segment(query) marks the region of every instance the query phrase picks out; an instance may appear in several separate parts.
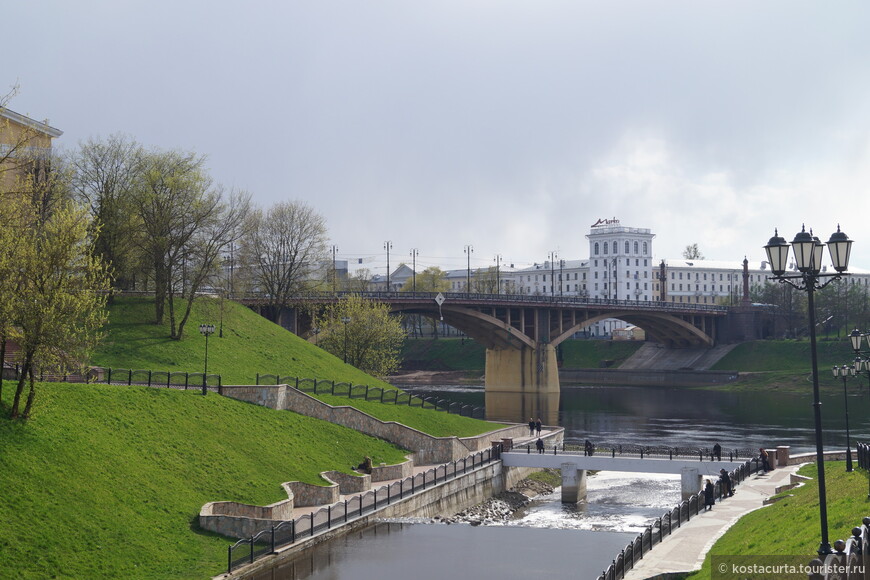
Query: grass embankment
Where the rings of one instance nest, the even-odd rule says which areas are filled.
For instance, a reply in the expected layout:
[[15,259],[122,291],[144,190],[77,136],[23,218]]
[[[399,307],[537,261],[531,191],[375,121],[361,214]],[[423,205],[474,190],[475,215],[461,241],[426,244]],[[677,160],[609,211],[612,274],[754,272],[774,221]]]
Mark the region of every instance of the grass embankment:
[[[197,517],[203,503],[226,500],[263,505],[286,499],[279,483],[294,480],[323,485],[319,472],[336,469],[347,473],[367,455],[376,463],[403,462],[405,451],[356,431],[289,412],[276,411],[218,396],[202,396],[199,392],[144,387],[40,383],[32,416],[28,421],[0,420],[0,576],[12,578],[204,578],[224,571],[228,539],[198,530]],[[209,372],[220,373],[225,384],[253,383],[257,372],[326,379],[378,386],[387,386],[239,305],[225,301],[223,316],[224,339],[214,335],[209,342]],[[107,340],[92,362],[107,367],[194,372],[201,368],[205,343],[197,328],[201,322],[219,322],[218,301],[204,301],[196,307],[183,341],[169,340],[167,326],[153,326],[151,305],[143,298],[120,298],[111,309]],[[366,403],[376,415],[437,435],[474,435],[494,429],[494,424],[430,410]],[[0,411],[5,416],[11,402],[13,384],[5,381]],[[338,397],[334,403],[362,406],[365,402]]]
[[[801,487],[783,492],[784,498],[772,505],[749,513],[736,522],[712,547],[701,570],[687,576],[694,579],[707,579],[711,577],[711,555],[738,555],[742,556],[761,555],[806,555],[806,559],[798,563],[807,564],[816,554],[820,540],[817,475],[815,463],[801,467],[798,474],[814,478]],[[867,498],[868,486],[867,472],[862,470],[845,472],[845,462],[827,462],[825,470],[829,538],[832,545],[836,539],[847,539],[851,534],[851,528],[861,525],[861,520],[870,506]]]
[[[730,390],[753,390],[761,388],[771,388],[786,391],[804,391],[811,377],[811,353],[809,341],[782,340],[776,341],[763,340],[739,344],[730,352],[713,366],[711,370],[737,370],[740,374],[738,381],[727,386]],[[830,370],[832,366],[850,363],[855,357],[847,338],[841,340],[823,340],[817,342],[817,357],[821,389],[843,388],[841,381],[833,377]]]
[[222,318],[223,339],[217,330],[209,339],[208,373],[221,375],[223,384],[254,384],[258,373],[334,380],[383,387],[387,384],[361,371],[260,316],[241,304],[230,301],[203,297],[198,300],[180,341],[169,338],[168,325],[155,325],[153,300],[145,297],[119,297],[109,310],[108,337],[92,357],[92,364],[112,368],[201,372],[204,364],[205,339],[197,330],[201,323],[214,324],[219,330]]
[[[471,373],[483,373],[485,366],[485,348],[472,340],[456,338],[442,338],[437,340],[425,339],[409,339],[405,341],[402,352],[404,370],[454,371],[467,371]],[[602,366],[611,366],[616,368],[642,346],[642,342],[590,340],[567,340],[559,345],[563,368],[598,368]]]
[[[0,522],[0,577],[14,578],[204,578],[223,571],[228,539],[198,531],[197,516],[202,505],[210,501],[227,500],[263,505],[286,499],[279,483],[294,480],[323,485],[319,472],[334,469],[347,472],[368,454],[375,462],[396,463],[404,460],[404,451],[384,442],[343,427],[286,412],[279,412],[217,396],[202,396],[193,391],[100,385],[41,384],[32,418],[26,422],[0,421]],[[3,399],[8,407],[12,391],[7,381]]]

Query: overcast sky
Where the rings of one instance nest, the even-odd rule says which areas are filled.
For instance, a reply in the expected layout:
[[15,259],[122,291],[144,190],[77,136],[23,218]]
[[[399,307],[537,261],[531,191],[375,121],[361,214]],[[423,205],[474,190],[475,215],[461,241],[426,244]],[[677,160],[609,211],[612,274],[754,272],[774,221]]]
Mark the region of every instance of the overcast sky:
[[652,229],[655,258],[678,258],[686,246],[696,242],[708,260],[759,260],[775,226],[789,241],[805,221],[824,242],[839,224],[854,241],[853,265],[870,269],[870,3],[863,1],[600,1],[351,0],[345,1],[32,0],[5,4],[0,95],[17,82],[21,90],[9,107],[65,131],[55,146],[72,150],[84,139],[123,132],[148,146],[206,154],[212,176],[225,186],[246,189],[263,208],[280,200],[304,200],[324,216],[338,255],[384,274],[384,241],[391,241],[390,269],[418,249],[417,267],[465,268],[464,246],[473,245],[472,267],[490,266],[496,253],[515,265],[545,261],[552,250],[564,259],[588,258],[588,227],[600,218],[618,218],[623,226]]

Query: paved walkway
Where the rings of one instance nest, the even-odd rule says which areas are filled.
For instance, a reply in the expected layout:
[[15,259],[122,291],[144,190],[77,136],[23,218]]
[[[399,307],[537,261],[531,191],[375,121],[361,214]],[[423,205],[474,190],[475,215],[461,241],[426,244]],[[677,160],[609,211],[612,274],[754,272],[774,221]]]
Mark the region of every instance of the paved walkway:
[[747,513],[763,506],[764,500],[775,495],[775,488],[790,484],[790,475],[800,467],[795,465],[779,468],[766,474],[752,475],[736,487],[734,496],[717,502],[711,511],[700,513],[650,550],[644,553],[643,558],[634,568],[625,575],[625,580],[642,580],[666,573],[682,572],[700,569],[708,552],[719,537],[741,517]]

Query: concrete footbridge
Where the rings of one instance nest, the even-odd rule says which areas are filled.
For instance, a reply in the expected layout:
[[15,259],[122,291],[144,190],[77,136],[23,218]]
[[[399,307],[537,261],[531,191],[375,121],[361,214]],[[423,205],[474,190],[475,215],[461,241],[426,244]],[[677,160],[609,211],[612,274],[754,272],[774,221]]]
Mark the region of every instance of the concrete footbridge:
[[560,446],[546,447],[540,451],[532,445],[503,452],[500,456],[505,467],[524,467],[560,469],[562,477],[562,503],[574,503],[586,497],[586,474],[587,470],[669,474],[679,474],[681,478],[681,492],[684,499],[696,493],[703,487],[702,481],[705,476],[718,477],[722,468],[729,472],[750,466],[757,460],[749,449],[724,450],[720,458],[711,456],[708,450],[681,448],[655,448],[634,446],[622,448],[617,454],[617,446],[603,453],[600,448],[591,455],[581,447]]

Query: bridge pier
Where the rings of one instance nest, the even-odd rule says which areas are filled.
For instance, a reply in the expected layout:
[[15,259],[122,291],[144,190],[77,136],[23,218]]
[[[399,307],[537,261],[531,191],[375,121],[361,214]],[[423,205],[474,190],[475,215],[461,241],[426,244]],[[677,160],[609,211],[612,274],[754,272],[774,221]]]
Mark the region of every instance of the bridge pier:
[[586,498],[587,492],[587,471],[584,469],[578,469],[576,463],[562,463],[560,467],[562,480],[561,493],[561,503],[576,503],[581,500]]
[[702,476],[698,468],[690,467],[685,467],[681,469],[681,497],[684,501],[702,489]]
[[486,353],[485,382],[485,402],[488,419],[524,422],[530,417],[539,418],[546,424],[557,424],[560,392],[560,386],[555,346],[548,343],[537,343],[536,347],[532,348],[524,344],[518,348],[487,348]]

